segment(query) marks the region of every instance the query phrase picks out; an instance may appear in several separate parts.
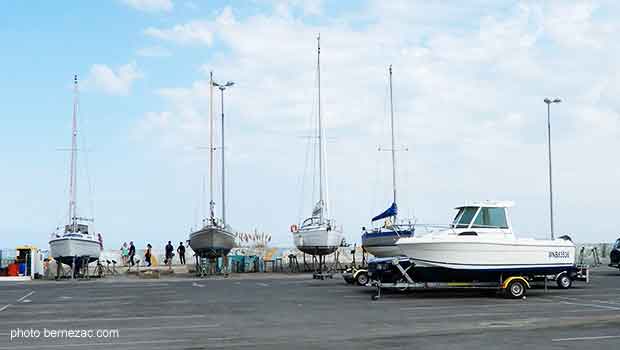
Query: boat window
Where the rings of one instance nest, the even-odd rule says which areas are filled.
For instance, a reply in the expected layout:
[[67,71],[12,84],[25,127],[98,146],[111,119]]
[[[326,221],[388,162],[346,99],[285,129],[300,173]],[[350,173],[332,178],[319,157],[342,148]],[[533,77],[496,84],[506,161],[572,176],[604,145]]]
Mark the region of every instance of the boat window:
[[614,249],[619,249],[620,251],[620,239],[619,239],[615,242]]
[[462,232],[457,235],[459,236],[477,236],[477,233],[473,231],[465,231],[467,232]]
[[458,219],[458,224],[457,222],[456,228],[467,228],[473,219],[475,215],[479,208],[477,207],[466,207],[462,209],[462,213]]
[[481,208],[481,209],[476,218],[472,227],[479,228],[496,228],[507,229],[508,227],[504,208],[498,208],[490,207],[488,208]]
[[453,227],[457,227],[456,226],[464,210],[463,208],[460,208],[453,220],[452,225]]

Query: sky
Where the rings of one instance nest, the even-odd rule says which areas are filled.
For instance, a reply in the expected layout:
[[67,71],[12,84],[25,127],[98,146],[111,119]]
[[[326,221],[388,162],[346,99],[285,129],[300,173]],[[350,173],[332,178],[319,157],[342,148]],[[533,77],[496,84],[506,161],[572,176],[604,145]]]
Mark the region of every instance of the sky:
[[[611,242],[619,236],[617,213],[620,206],[620,99],[619,3],[612,1],[421,1],[409,0],[345,2],[314,0],[193,1],[185,0],[113,0],[97,2],[6,1],[0,14],[0,101],[0,247],[9,248],[26,242],[46,248],[50,233],[67,221],[69,157],[73,74],[80,80],[79,108],[78,203],[80,216],[95,217],[95,227],[110,248],[132,239],[139,246],[185,240],[204,215],[208,177],[209,71],[213,71],[215,80],[236,82],[225,94],[227,220],[238,232],[259,231],[272,234],[272,245],[293,246],[289,226],[310,215],[317,194],[312,189],[312,147],[316,109],[316,36],[321,35],[321,102],[327,137],[327,171],[330,205],[334,219],[343,227],[347,241],[360,243],[360,229],[391,204],[391,158],[378,148],[390,146],[387,67],[393,65],[394,110],[396,125],[398,204],[402,217],[414,217],[419,223],[446,224],[453,217],[455,206],[478,200],[513,200],[512,221],[517,236],[540,238],[549,237],[547,122],[545,97],[563,99],[551,107],[554,197],[556,234],[569,234],[577,242]],[[221,209],[220,188],[216,186],[216,211]],[[220,96],[215,94],[215,114],[220,114]]]

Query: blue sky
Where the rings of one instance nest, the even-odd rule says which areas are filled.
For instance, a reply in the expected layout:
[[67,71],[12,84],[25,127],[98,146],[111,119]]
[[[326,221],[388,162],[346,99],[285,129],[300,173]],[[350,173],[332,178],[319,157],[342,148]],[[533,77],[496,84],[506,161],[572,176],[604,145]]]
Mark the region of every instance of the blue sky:
[[9,2],[0,15],[2,115],[0,119],[0,194],[0,248],[27,242],[45,246],[50,232],[65,219],[68,154],[57,149],[69,146],[73,73],[80,76],[80,127],[87,152],[80,153],[80,201],[83,211],[96,216],[96,228],[113,247],[128,239],[143,244],[185,239],[191,227],[197,225],[202,205],[201,182],[207,171],[206,153],[196,149],[207,144],[208,70],[214,70],[216,80],[234,80],[237,85],[227,92],[228,215],[230,223],[241,232],[256,229],[273,234],[275,244],[291,246],[288,226],[309,213],[312,202],[307,180],[301,193],[306,142],[313,113],[315,36],[321,32],[323,51],[323,101],[328,133],[328,164],[331,206],[349,241],[359,241],[359,228],[390,204],[389,157],[375,150],[389,141],[386,107],[386,68],[393,63],[398,142],[410,150],[399,154],[400,209],[424,223],[445,223],[452,215],[451,208],[466,201],[490,199],[515,200],[513,223],[521,236],[544,237],[548,234],[545,108],[542,98],[560,96],[565,102],[553,106],[554,177],[556,192],[556,231],[573,235],[580,242],[612,241],[620,231],[614,221],[620,202],[620,166],[614,156],[620,146],[619,94],[620,86],[617,4],[610,1],[474,1],[465,6],[454,2],[394,1],[337,2],[284,0],[239,2],[166,0],[114,0],[103,2]]

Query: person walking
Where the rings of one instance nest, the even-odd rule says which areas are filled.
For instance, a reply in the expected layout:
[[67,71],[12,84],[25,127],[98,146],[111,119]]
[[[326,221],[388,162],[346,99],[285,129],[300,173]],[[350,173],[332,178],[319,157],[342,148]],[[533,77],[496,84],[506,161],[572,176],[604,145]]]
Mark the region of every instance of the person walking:
[[147,244],[147,249],[146,249],[144,257],[145,257],[145,262],[149,268],[150,267],[152,266],[151,256],[152,258],[152,246],[149,244]]
[[135,264],[134,258],[136,251],[133,241],[130,241],[128,254],[129,260],[129,264],[130,266],[134,266]]
[[178,249],[177,247],[177,252],[179,255],[179,259],[181,264],[184,265],[185,263],[185,247],[183,244],[183,242],[180,242],[179,245]]

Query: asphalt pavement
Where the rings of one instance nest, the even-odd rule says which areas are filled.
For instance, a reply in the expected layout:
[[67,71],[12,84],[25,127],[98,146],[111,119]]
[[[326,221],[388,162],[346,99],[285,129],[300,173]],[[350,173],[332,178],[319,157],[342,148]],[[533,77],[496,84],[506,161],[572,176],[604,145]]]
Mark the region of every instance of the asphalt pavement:
[[217,348],[288,349],[409,349],[421,347],[429,349],[581,349],[589,347],[607,349],[620,348],[620,271],[605,267],[593,270],[591,283],[575,282],[572,289],[531,289],[526,299],[512,300],[502,298],[492,291],[470,290],[432,290],[385,294],[378,301],[371,301],[374,289],[347,285],[338,277],[326,281],[313,280],[310,275],[258,274],[206,279],[182,278],[164,278],[157,280],[142,280],[126,278],[83,281],[0,282],[0,350],[39,349],[213,349]]

